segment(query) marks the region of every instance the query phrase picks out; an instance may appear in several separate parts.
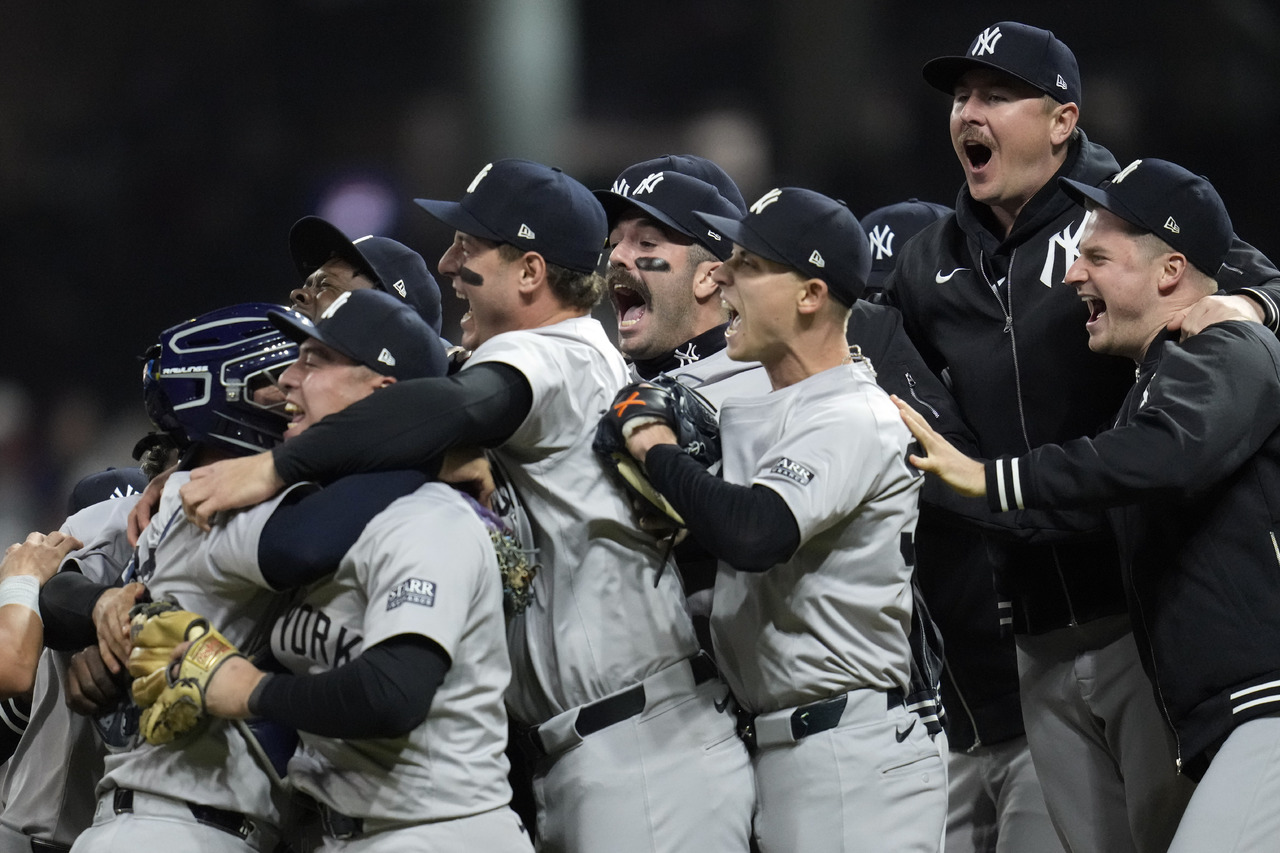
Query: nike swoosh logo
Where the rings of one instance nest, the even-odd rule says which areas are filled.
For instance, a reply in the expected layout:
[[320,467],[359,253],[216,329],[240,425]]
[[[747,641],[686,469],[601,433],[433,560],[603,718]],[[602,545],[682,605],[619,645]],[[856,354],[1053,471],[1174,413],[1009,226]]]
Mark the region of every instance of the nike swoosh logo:
[[968,271],[970,268],[956,268],[944,276],[939,268],[935,275],[935,282],[938,284],[942,284],[948,282],[957,273],[961,271]]
[[717,713],[724,713],[729,703],[730,697],[727,693],[722,701],[713,701]]
[[897,742],[902,743],[911,732],[916,724],[917,719],[913,718],[907,728],[901,732],[895,731],[895,735]]

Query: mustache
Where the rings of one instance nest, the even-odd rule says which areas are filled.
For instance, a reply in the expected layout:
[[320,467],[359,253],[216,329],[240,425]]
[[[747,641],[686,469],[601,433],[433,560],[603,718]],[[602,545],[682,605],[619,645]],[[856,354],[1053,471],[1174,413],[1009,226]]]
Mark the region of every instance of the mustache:
[[642,281],[621,267],[612,267],[606,274],[605,278],[608,289],[611,292],[619,287],[626,288],[639,294],[647,299],[649,291]]

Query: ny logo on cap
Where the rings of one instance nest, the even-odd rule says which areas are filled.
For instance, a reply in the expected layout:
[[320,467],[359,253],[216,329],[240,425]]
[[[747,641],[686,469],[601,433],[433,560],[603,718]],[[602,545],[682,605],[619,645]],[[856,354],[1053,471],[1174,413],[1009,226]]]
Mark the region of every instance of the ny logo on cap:
[[346,291],[338,296],[322,313],[319,319],[330,319],[337,311],[337,310],[347,303],[354,291]]
[[493,167],[493,163],[489,163],[478,173],[467,188],[466,192],[469,193],[474,192],[479,184],[488,174]]
[[988,28],[981,33],[978,37],[970,54],[976,56],[987,54],[994,54],[997,42],[1002,38],[1002,34],[998,26],[993,28]]
[[649,175],[638,184],[632,195],[638,195],[652,192],[655,188],[664,178],[664,173],[658,172]]
[[754,203],[750,206],[750,212],[759,215],[771,204],[777,201],[781,194],[781,188],[774,188],[768,192]]
[[1120,183],[1142,163],[1142,159],[1137,159],[1127,166],[1112,179],[1112,183]]
[[619,178],[612,186],[611,191],[616,194],[625,196],[628,195],[629,189],[629,182],[624,178]]
[[814,250],[807,261],[812,264],[820,268],[825,268],[825,261],[818,251]]
[[389,366],[393,366],[396,364],[396,360],[389,350],[384,347],[381,351],[376,360],[381,363],[387,364]]
[[873,227],[869,235],[869,248],[875,252],[875,259],[879,260],[888,257],[893,257],[892,243],[895,235],[887,223]]
[[535,233],[527,225],[522,223],[517,233],[517,237],[522,239],[533,240],[535,239]]

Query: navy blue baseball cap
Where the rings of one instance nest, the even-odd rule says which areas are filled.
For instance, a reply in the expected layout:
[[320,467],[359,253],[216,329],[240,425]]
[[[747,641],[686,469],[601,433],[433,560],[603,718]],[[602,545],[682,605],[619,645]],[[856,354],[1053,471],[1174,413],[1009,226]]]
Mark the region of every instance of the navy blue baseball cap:
[[68,503],[68,515],[73,515],[86,507],[109,499],[125,497],[140,493],[147,487],[148,479],[141,469],[136,467],[124,468],[110,467],[104,470],[84,477],[73,487]]
[[945,205],[913,199],[877,208],[861,217],[859,221],[868,236],[871,259],[871,270],[867,284],[870,289],[879,289],[890,271],[895,267],[898,252],[908,239],[931,224],[953,213],[952,209]]
[[354,290],[339,295],[315,322],[295,310],[271,311],[268,316],[281,333],[300,344],[309,339],[314,339],[380,374],[400,380],[444,376],[447,370],[445,348],[439,336],[420,315],[395,297],[378,290]]
[[1059,177],[1059,184],[1065,193],[1080,204],[1090,201],[1133,225],[1158,237],[1207,275],[1215,277],[1224,262],[1234,240],[1234,230],[1222,199],[1209,181],[1176,164],[1161,159],[1139,159],[1127,166],[1107,183],[1098,187]]
[[747,211],[747,205],[737,185],[724,169],[711,160],[697,155],[665,155],[635,164],[627,168],[619,175],[612,188],[612,192],[626,196],[645,176],[658,172],[674,172],[698,179],[710,184],[744,216]]
[[1061,103],[1081,103],[1081,86],[1077,61],[1072,51],[1049,31],[1013,21],[1003,21],[986,28],[974,39],[965,55],[938,57],[923,66],[923,78],[932,86],[948,94],[953,94],[956,82],[964,73],[974,68],[990,68],[1009,74],[1045,93]]
[[289,234],[290,249],[296,268],[304,281],[321,266],[334,257],[341,258],[373,280],[378,288],[402,300],[417,312],[438,334],[441,328],[441,297],[439,287],[420,255],[397,241],[385,237],[369,236],[351,240],[334,225],[318,217],[308,216],[295,223]]
[[807,189],[787,187],[772,189],[749,207],[748,213],[740,220],[698,212],[698,217],[748,251],[794,269],[805,276],[823,280],[834,298],[850,308],[865,289],[871,265],[867,234],[845,203]]
[[595,191],[595,195],[605,210],[611,228],[628,209],[638,209],[655,220],[704,246],[722,261],[732,253],[732,242],[697,218],[694,212],[698,211],[738,219],[744,211],[725,198],[715,186],[702,180],[674,171],[643,172],[636,167],[630,167],[619,176],[612,191]]
[[609,232],[604,211],[587,187],[558,169],[522,159],[503,159],[487,164],[473,179],[460,202],[415,199],[416,203],[438,220],[460,232],[539,253],[548,262],[579,272],[593,272],[596,268]]

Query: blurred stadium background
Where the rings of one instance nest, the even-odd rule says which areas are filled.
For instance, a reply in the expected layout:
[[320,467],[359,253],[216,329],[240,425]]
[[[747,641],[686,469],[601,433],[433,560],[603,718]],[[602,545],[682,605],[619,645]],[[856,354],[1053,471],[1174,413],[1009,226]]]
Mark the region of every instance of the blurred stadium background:
[[[774,185],[805,185],[844,199],[857,214],[910,196],[951,204],[961,180],[946,134],[947,99],[924,84],[918,69],[932,56],[961,51],[985,25],[1010,17],[1051,29],[1076,50],[1083,76],[1082,128],[1125,163],[1138,156],[1163,156],[1206,174],[1222,192],[1241,236],[1280,259],[1274,197],[1280,171],[1273,148],[1280,120],[1280,10],[1272,0],[1014,3],[901,0],[650,0],[640,3],[569,0],[226,0],[211,4],[0,1],[0,254],[6,322],[0,362],[0,545],[60,524],[71,483],[92,470],[129,464],[132,445],[148,428],[140,406],[138,358],[163,327],[236,300],[285,299],[295,280],[285,242],[291,222],[311,212],[326,216],[355,236],[375,231],[421,250],[431,269],[452,236],[411,204],[414,197],[456,198],[479,167],[500,156],[522,156],[560,166],[592,187],[607,187],[620,167],[662,153],[700,153],[724,164],[751,200]],[[445,336],[456,335],[456,305],[446,296]]]

